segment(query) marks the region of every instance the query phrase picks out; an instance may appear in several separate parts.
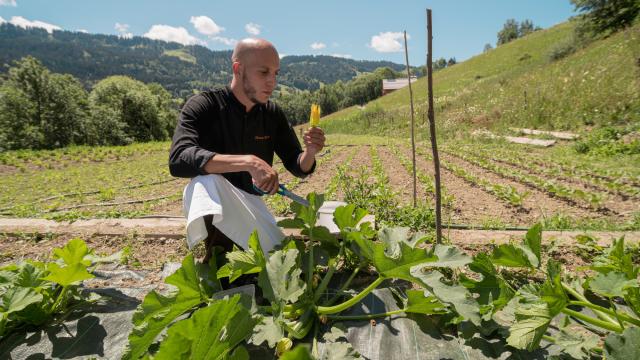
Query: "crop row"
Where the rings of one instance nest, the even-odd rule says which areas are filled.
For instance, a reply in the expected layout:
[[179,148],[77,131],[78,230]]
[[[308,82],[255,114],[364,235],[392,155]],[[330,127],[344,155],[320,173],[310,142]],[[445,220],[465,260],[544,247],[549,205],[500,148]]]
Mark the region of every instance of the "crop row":
[[526,159],[511,152],[497,149],[486,150],[475,147],[472,149],[464,150],[466,154],[473,153],[487,160],[499,162],[525,170],[525,171],[539,173],[546,176],[557,178],[579,179],[587,186],[598,190],[605,191],[625,197],[635,197],[640,195],[640,188],[627,184],[619,179],[615,181],[601,177],[594,177],[592,172],[581,170],[575,167],[571,168],[557,164],[554,161],[546,162],[528,157]]
[[495,173],[503,177],[517,181],[547,193],[553,196],[566,201],[573,205],[585,204],[586,208],[608,211],[612,211],[601,206],[605,197],[600,193],[588,192],[563,185],[556,182],[547,180],[540,177],[513,169],[506,169],[498,165],[493,162],[470,154],[466,154],[457,150],[449,149],[447,153],[462,160]]
[[[431,194],[435,194],[435,182],[431,175],[423,171],[418,167],[416,167],[416,176],[427,192]],[[402,165],[409,174],[413,174],[413,165],[412,161],[407,158],[396,145],[390,145],[389,147],[392,152],[399,160]],[[454,198],[453,194],[449,194],[445,186],[441,186],[441,191],[442,203],[445,207],[449,207],[453,206]]]

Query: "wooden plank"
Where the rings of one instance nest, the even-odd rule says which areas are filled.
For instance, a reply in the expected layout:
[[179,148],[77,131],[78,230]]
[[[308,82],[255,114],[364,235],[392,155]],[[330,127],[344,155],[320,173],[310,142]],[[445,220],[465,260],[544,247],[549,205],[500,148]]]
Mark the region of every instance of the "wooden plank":
[[514,143],[532,145],[537,146],[548,147],[553,146],[556,142],[556,140],[550,140],[532,139],[524,137],[518,137],[504,136],[505,139],[510,142]]
[[552,136],[559,139],[566,140],[574,140],[579,139],[580,135],[572,133],[565,132],[549,131],[521,128],[511,128],[511,130],[524,134],[531,135],[545,135]]

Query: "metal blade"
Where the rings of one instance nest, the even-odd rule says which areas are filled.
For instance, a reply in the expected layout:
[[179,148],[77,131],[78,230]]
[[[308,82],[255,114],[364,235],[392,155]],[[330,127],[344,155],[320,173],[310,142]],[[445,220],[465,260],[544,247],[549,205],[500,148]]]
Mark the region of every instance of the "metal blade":
[[288,190],[283,190],[283,195],[300,204],[306,207],[310,206],[309,205],[309,203],[307,200],[300,196],[295,194]]

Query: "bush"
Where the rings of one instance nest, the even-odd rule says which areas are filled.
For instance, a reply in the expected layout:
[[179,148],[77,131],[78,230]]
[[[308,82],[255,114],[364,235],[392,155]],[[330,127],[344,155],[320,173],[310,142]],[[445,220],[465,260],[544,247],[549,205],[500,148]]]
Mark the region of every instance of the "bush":
[[610,156],[620,154],[624,154],[628,155],[635,154],[640,154],[640,135],[637,128],[631,127],[622,128],[614,127],[605,127],[595,130],[584,139],[574,144],[574,150],[581,154],[592,154]]
[[572,54],[578,50],[578,48],[573,37],[569,39],[558,43],[553,46],[549,52],[548,57],[551,62],[556,61],[568,56]]

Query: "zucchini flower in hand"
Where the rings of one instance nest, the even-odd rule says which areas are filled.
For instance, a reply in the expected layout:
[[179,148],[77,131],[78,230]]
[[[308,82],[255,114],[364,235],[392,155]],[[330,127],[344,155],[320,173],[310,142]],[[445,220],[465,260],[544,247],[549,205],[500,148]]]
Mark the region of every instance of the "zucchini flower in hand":
[[311,107],[310,119],[310,123],[311,127],[316,127],[319,125],[320,117],[320,106],[316,104],[312,104]]

